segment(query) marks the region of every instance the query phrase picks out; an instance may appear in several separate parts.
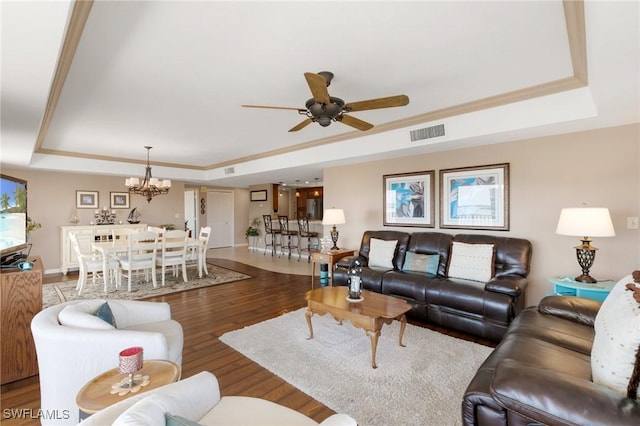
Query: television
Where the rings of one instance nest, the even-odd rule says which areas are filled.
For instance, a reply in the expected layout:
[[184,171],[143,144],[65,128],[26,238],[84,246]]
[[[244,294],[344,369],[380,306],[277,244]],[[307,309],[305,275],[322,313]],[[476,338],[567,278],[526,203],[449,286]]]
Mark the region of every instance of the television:
[[27,240],[27,181],[6,175],[0,173],[0,264],[3,266],[11,266],[15,263],[26,257],[22,252],[28,247]]

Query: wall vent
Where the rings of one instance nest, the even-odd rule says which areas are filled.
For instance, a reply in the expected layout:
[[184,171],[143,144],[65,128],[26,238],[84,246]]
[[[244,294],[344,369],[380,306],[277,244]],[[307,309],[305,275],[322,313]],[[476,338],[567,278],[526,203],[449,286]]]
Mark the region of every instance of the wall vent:
[[224,171],[225,175],[234,174],[235,172],[235,171],[234,167],[228,167],[224,169]]
[[444,124],[439,124],[441,125],[437,125],[425,128],[410,131],[410,136],[412,142],[434,138],[444,136],[445,134],[445,129]]

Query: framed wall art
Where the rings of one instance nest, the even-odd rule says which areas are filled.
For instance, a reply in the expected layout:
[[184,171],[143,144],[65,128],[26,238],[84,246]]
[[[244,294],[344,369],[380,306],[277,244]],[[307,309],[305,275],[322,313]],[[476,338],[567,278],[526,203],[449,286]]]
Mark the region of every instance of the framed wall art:
[[129,209],[129,192],[110,192],[110,209]]
[[256,191],[251,191],[250,194],[250,200],[253,201],[267,201],[267,190],[258,190]]
[[383,226],[430,227],[435,227],[435,200],[434,196],[435,184],[435,171],[424,171],[411,173],[383,175]]
[[99,201],[98,191],[92,191],[76,190],[76,208],[98,209]]
[[509,230],[509,163],[500,164],[440,170],[440,228],[448,228],[494,230]]

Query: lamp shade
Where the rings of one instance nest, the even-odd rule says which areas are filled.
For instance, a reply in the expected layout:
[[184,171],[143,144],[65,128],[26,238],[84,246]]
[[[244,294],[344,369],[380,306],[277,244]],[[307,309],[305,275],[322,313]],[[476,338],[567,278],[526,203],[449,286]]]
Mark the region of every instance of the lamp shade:
[[615,232],[608,208],[600,208],[580,207],[578,208],[563,208],[557,225],[556,234],[571,236],[594,237],[610,237],[615,236]]
[[325,209],[322,222],[323,225],[336,225],[345,224],[345,218],[344,213],[342,209]]

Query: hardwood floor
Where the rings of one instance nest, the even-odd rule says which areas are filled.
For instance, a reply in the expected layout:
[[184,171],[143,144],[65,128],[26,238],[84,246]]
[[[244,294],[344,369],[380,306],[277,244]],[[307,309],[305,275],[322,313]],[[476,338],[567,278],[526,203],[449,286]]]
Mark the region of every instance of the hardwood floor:
[[[310,277],[306,275],[295,275],[269,271],[227,259],[208,259],[211,263],[251,275],[251,279],[147,299],[153,301],[165,301],[171,305],[172,317],[182,324],[184,331],[184,342],[182,379],[207,369],[216,375],[220,383],[222,395],[243,395],[264,398],[294,409],[320,422],[334,412],[330,409],[287,383],[220,341],[218,337],[226,332],[248,326],[305,306],[304,294],[310,287]],[[35,416],[40,405],[38,376],[2,385],[0,400],[2,410],[0,422],[7,425],[36,425],[40,423]],[[456,337],[494,347],[491,342],[432,326],[428,328]],[[35,418],[19,419],[10,418],[10,410],[30,409]],[[62,275],[44,277],[44,284],[59,281]],[[67,279],[78,279],[71,274]]]

